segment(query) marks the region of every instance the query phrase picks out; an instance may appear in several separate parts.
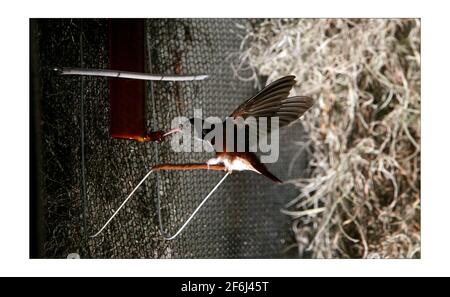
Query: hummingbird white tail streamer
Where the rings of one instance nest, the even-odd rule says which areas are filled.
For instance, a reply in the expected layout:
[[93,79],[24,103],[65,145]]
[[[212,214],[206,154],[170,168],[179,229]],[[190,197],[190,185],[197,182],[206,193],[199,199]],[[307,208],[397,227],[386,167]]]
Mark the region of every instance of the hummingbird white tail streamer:
[[[158,197],[158,202],[157,209],[161,235],[167,240],[172,240],[176,238],[185,228],[194,217],[201,208],[217,189],[223,182],[230,173],[228,171],[223,177],[214,187],[202,201],[199,205],[174,235],[170,236],[164,232],[161,217],[161,211],[160,206],[159,199]],[[155,170],[151,169],[138,184],[132,191],[108,220],[101,228],[98,232],[89,237],[93,238],[97,237],[108,225],[123,207],[131,198],[135,192],[150,175],[153,171]]]

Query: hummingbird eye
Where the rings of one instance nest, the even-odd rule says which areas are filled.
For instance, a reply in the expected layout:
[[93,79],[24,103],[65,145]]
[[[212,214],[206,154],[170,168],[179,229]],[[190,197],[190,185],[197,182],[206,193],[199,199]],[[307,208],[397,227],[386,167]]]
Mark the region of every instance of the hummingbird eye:
[[186,130],[191,128],[191,125],[190,120],[186,120],[188,121],[181,122],[179,125],[179,128],[182,130]]

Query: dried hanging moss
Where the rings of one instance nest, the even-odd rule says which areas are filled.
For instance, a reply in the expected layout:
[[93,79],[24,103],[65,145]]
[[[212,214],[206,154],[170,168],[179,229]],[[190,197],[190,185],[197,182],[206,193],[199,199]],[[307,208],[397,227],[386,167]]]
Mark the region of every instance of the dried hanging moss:
[[[239,62],[233,64],[236,75],[245,81],[252,80],[257,84],[257,74],[268,76],[270,81],[288,74],[295,74],[299,80],[294,93],[315,97],[316,104],[302,122],[307,132],[307,140],[298,144],[299,152],[306,150],[311,154],[308,177],[291,180],[301,191],[286,207],[285,213],[292,217],[292,224],[300,255],[318,258],[420,258],[420,21],[411,19],[391,20],[382,19],[310,20],[269,20],[243,27],[241,51],[235,54]],[[250,70],[252,74],[242,75]]]

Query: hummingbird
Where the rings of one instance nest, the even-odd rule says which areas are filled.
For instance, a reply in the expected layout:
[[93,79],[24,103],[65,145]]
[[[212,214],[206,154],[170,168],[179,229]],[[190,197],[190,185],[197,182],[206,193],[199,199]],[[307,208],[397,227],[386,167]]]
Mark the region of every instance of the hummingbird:
[[[204,204],[225,179],[230,174],[234,171],[240,171],[249,170],[262,175],[277,183],[282,183],[282,181],[269,171],[265,165],[259,160],[255,153],[249,150],[251,145],[250,137],[250,133],[245,133],[245,150],[241,151],[231,150],[227,148],[226,120],[222,122],[224,132],[221,150],[217,150],[214,158],[209,159],[206,163],[190,164],[161,164],[153,166],[151,170],[147,173],[98,232],[90,237],[95,237],[99,235],[113,219],[142,184],[153,172],[167,170],[204,170],[204,169],[228,172],[224,176],[208,194],[194,211],[174,235],[169,235],[165,233],[162,222],[159,201],[157,205],[160,230],[165,239],[171,240],[177,237],[189,223]],[[228,118],[234,119],[241,118],[245,119],[251,117],[257,119],[278,117],[279,123],[279,127],[287,126],[301,117],[313,104],[313,99],[307,96],[298,96],[288,97],[291,89],[296,83],[295,76],[289,75],[281,78],[273,82],[264,88],[255,95],[245,101],[234,110]],[[158,142],[162,141],[165,137],[175,133],[183,133],[189,125],[194,125],[196,119],[192,118],[178,127],[170,130],[163,134],[161,133],[155,134]],[[202,141],[206,141],[214,147],[215,143],[214,139],[208,140],[206,136],[213,129],[201,129],[197,134]],[[260,129],[256,129],[257,137],[263,137],[268,132]],[[199,119],[203,128],[204,120]],[[234,137],[237,138],[237,133],[234,133]],[[236,138],[234,143],[237,144]]]
[[[253,116],[257,121],[261,118],[267,118],[269,124],[272,117],[278,117],[280,128],[287,126],[301,117],[313,104],[313,98],[306,96],[298,96],[288,97],[292,87],[296,84],[295,76],[285,76],[271,83],[261,90],[255,95],[245,101],[236,108],[228,118],[234,119],[241,118],[246,119]],[[260,161],[255,153],[250,150],[250,130],[248,126],[245,127],[246,131],[244,140],[245,144],[245,151],[239,151],[227,147],[226,119],[222,123],[224,132],[221,150],[216,149],[216,153],[215,157],[208,160],[202,169],[224,170],[228,172],[249,170],[255,172],[264,176],[276,183],[282,183],[282,181],[269,171],[265,165]],[[186,127],[193,126],[195,130],[194,122],[198,119],[191,118],[189,120],[178,127],[167,132],[164,136],[179,132],[185,132]],[[202,141],[207,141],[213,148],[215,144],[215,139],[209,140],[205,140],[206,136],[213,128],[199,131],[193,135],[199,135]],[[267,135],[267,130],[256,129],[258,139]],[[189,165],[187,164],[176,169],[189,170]],[[237,138],[238,133],[234,133],[234,141],[235,147],[238,141]],[[197,120],[203,125],[196,127],[203,127],[205,122],[202,118]],[[200,169],[199,164],[192,164],[194,169]]]

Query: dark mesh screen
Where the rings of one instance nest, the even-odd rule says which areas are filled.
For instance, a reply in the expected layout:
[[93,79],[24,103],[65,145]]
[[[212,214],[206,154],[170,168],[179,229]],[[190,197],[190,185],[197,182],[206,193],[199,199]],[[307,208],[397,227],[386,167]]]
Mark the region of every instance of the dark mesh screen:
[[[166,162],[176,163],[203,162],[213,155],[206,153],[173,153],[168,142],[162,145],[110,139],[108,128],[109,123],[108,84],[106,78],[57,77],[50,69],[55,66],[98,68],[108,68],[107,20],[40,20],[38,24],[42,85],[42,197],[44,202],[46,235],[44,250],[46,257],[66,257],[68,253],[78,252],[82,257],[105,258],[209,258],[286,257],[284,250],[292,240],[289,218],[280,213],[280,208],[298,193],[292,185],[276,185],[264,177],[248,172],[233,173],[209,200],[191,223],[177,239],[168,242],[159,235],[156,207],[158,196],[161,200],[163,221],[166,231],[173,234],[196,207],[224,173],[200,171],[192,172],[162,172],[152,175],[98,239],[89,239],[88,235],[94,234],[153,165]],[[154,73],[205,73],[211,76],[208,80],[193,82],[160,82],[148,83],[147,106],[148,129],[168,129],[174,116],[193,116],[193,108],[203,108],[203,116],[227,116],[241,102],[256,92],[251,83],[239,81],[233,74],[230,54],[238,51],[240,43],[236,23],[246,24],[247,20],[217,19],[153,19],[147,21],[147,69]],[[299,176],[304,165],[304,156],[299,157],[289,177],[288,172],[289,163],[298,152],[295,142],[302,138],[301,128],[298,124],[281,131],[280,160],[275,164],[268,164],[269,169],[282,180]],[[80,125],[84,108],[84,128]],[[81,149],[84,144],[84,167]]]

